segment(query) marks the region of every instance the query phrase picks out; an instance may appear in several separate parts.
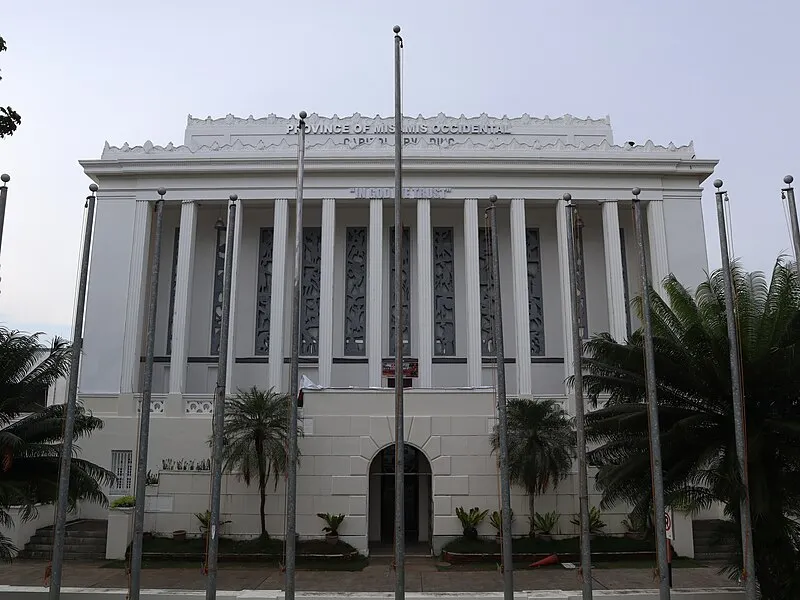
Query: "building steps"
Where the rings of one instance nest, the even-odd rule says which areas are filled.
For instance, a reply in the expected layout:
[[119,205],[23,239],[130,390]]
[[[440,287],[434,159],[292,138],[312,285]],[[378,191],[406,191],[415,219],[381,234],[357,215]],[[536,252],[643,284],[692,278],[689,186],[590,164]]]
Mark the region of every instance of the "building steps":
[[[108,522],[104,520],[78,520],[67,523],[65,545],[65,560],[105,560]],[[19,558],[26,559],[48,560],[51,558],[54,533],[52,525],[37,530],[20,553]]]
[[730,523],[724,520],[717,519],[693,520],[694,560],[714,565],[722,565],[728,563],[738,551],[739,543],[736,537],[732,532]]

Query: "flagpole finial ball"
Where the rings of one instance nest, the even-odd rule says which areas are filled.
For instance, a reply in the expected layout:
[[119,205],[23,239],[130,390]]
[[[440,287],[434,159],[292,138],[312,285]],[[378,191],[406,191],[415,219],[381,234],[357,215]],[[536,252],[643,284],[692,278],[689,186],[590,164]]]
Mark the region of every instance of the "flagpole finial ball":
[[299,112],[299,118],[302,119],[306,119],[307,117],[308,116],[306,111],[303,110]]
[[786,175],[783,179],[784,183],[788,185],[791,185],[793,181],[793,176],[791,175]]
[[89,185],[89,190],[93,193],[97,192],[99,188],[97,184],[93,183]]
[[2,173],[4,174],[0,175],[0,181],[3,181],[1,182],[6,183],[10,181],[10,177],[8,174]]
[[490,195],[489,199],[492,204],[494,204],[496,203],[498,199],[496,195],[492,194],[494,195]]
[[166,188],[162,187],[161,187],[157,189],[158,196],[159,195],[163,197],[167,192]]
[[723,186],[723,182],[721,179],[717,179],[713,181],[713,186],[718,189],[722,187]]
[[635,187],[631,190],[633,195],[638,197],[640,195],[641,191],[642,190],[638,187]]
[[563,200],[567,202],[570,202],[572,199],[572,197],[570,193],[564,193],[562,197]]
[[236,194],[231,194],[229,197],[230,201],[232,202],[236,202],[238,199],[238,195]]
[[393,32],[396,34],[399,34],[401,30],[400,26],[399,25],[395,25],[393,28]]

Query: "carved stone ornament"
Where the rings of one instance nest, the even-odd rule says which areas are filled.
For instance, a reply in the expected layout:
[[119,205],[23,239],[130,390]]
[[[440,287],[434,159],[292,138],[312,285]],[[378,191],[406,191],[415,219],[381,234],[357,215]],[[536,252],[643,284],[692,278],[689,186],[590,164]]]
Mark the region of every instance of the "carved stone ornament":
[[530,350],[531,356],[544,356],[545,350],[542,286],[542,277],[539,230],[535,228],[527,228],[526,233],[526,253],[529,318]]
[[345,295],[344,336],[344,355],[349,356],[366,356],[366,316],[368,232],[366,227],[348,227],[346,231]]
[[456,352],[455,311],[455,280],[454,257],[454,233],[453,228],[445,227],[434,227],[432,244],[433,252],[433,288],[434,310],[434,355],[439,356],[454,356]]
[[320,306],[321,272],[321,227],[303,227],[303,257],[301,279],[300,330],[299,352],[300,356],[318,356],[319,348]]
[[226,231],[223,227],[216,230],[215,261],[215,265],[213,293],[212,322],[210,352],[210,356],[217,356],[219,352],[222,318],[223,287],[224,279],[224,270],[226,247]]
[[270,328],[273,258],[273,244],[274,228],[260,228],[257,280],[256,303],[255,336],[255,355],[268,355],[270,342]]
[[[410,228],[403,228],[402,236],[401,281],[403,316],[402,326],[403,330],[403,352],[404,356],[411,354],[411,342],[409,324],[410,318]],[[389,356],[394,356],[396,343],[395,320],[396,303],[394,282],[395,274],[395,237],[394,226],[390,230],[390,277],[389,281],[390,299],[390,317]]]
[[177,277],[179,238],[180,227],[175,227],[174,232],[173,257],[171,268],[170,290],[169,301],[168,326],[167,335],[166,355],[171,355],[173,332],[175,301]]
[[491,230],[482,226],[479,230],[479,271],[481,343],[482,356],[494,356],[495,352],[494,339],[494,323],[495,307],[491,267]]

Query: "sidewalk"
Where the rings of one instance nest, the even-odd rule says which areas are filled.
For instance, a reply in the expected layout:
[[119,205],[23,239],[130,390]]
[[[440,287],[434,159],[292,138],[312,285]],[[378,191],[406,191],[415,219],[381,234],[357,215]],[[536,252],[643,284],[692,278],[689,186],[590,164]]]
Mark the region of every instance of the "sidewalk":
[[[434,559],[408,559],[406,567],[406,589],[410,592],[446,592],[471,591],[482,592],[503,591],[502,574],[497,571],[437,571]],[[296,586],[298,591],[326,591],[349,592],[390,591],[394,590],[394,577],[389,560],[374,559],[369,566],[358,572],[328,571],[297,571]],[[276,567],[223,565],[218,572],[218,590],[267,589],[282,589],[284,576]],[[101,563],[66,562],[62,585],[69,587],[127,588],[128,582],[124,570],[120,568],[104,568]],[[550,568],[541,570],[515,571],[515,590],[576,590],[581,588],[578,572],[573,570]],[[198,568],[146,568],[142,574],[143,587],[151,589],[205,589],[206,578]],[[594,569],[595,589],[652,589],[656,587],[651,568],[628,569]],[[47,562],[19,560],[10,565],[0,568],[0,585],[42,586]],[[714,568],[680,568],[673,571],[674,587],[733,587],[735,583],[717,574]]]

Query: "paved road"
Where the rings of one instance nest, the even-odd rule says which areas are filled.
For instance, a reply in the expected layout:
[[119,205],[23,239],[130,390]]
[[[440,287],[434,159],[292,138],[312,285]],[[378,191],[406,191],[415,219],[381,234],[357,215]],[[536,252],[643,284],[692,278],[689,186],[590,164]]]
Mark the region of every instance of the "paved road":
[[[434,559],[407,559],[406,578],[406,591],[416,592],[502,591],[502,575],[497,571],[437,571]],[[297,571],[297,589],[301,591],[332,591],[347,592],[390,591],[394,590],[394,577],[389,562],[376,559],[360,572]],[[274,566],[226,566],[220,567],[218,575],[218,589],[232,590],[253,589],[282,589],[283,576]],[[70,587],[90,587],[127,588],[127,576],[122,568],[105,568],[97,563],[67,562],[62,585]],[[518,591],[544,589],[576,590],[581,587],[577,572],[556,568],[520,571],[515,572],[515,587]],[[142,580],[144,587],[154,589],[204,589],[206,579],[199,568],[153,568],[143,570]],[[595,569],[595,589],[644,589],[656,587],[651,568],[628,569]],[[47,562],[18,560],[11,565],[0,568],[0,585],[42,585]],[[710,568],[681,568],[674,570],[674,587],[730,587],[733,583]]]

